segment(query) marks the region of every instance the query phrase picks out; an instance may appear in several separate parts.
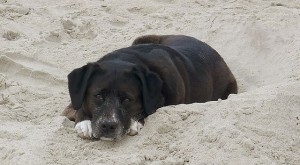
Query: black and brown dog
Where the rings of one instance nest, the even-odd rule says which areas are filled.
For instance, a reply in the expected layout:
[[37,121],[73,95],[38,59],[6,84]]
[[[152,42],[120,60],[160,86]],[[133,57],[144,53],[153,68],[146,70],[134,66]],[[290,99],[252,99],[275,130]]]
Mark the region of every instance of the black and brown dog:
[[215,50],[205,43],[191,37],[180,35],[149,35],[137,38],[130,47],[120,49],[106,55],[98,61],[73,70],[68,76],[68,83],[71,100],[71,104],[66,109],[63,114],[72,120],[74,120],[76,124],[75,128],[81,137],[89,137],[98,138],[106,140],[116,140],[121,138],[124,134],[135,135],[144,123],[144,118],[152,114],[160,107],[170,105],[194,103],[196,102],[201,103],[209,101],[227,98],[229,94],[237,94],[237,84],[233,75],[221,56]]

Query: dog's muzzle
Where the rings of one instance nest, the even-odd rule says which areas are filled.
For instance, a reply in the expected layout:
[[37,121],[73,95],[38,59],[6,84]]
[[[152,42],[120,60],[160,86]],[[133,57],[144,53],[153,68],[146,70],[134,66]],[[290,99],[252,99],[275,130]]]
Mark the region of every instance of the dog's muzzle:
[[121,137],[122,135],[123,130],[122,127],[123,127],[120,121],[116,120],[108,119],[104,119],[106,120],[99,120],[95,123],[92,125],[93,129],[93,136],[96,138],[102,138],[115,140]]

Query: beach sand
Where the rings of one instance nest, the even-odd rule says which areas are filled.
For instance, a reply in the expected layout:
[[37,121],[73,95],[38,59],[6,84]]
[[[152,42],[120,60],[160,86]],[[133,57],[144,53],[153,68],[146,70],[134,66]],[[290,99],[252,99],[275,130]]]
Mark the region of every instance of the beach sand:
[[[254,0],[184,0],[151,0],[147,1],[135,0],[55,0],[48,1],[35,0],[0,0],[0,150],[0,165],[81,164],[97,164],[166,165],[189,164],[193,165],[218,164],[300,164],[300,16],[300,0],[272,0],[268,1]],[[114,142],[85,140],[78,137],[74,129],[74,123],[59,115],[70,102],[67,86],[67,74],[76,68],[93,61],[114,50],[129,46],[136,37],[147,34],[182,34],[192,36],[207,43],[219,52],[233,72],[239,84],[239,95],[230,95],[229,99],[199,104],[182,105],[163,107],[147,118],[145,126],[137,136],[125,137],[122,141]]]

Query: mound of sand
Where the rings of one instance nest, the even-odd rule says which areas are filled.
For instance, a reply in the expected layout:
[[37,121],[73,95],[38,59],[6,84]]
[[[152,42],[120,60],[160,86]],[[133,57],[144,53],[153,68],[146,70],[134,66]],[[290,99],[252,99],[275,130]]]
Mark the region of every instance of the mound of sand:
[[[0,142],[0,164],[152,164],[300,164],[300,4],[299,0],[253,1],[236,0],[232,1],[218,0],[151,0],[147,1],[89,0],[74,0],[70,1],[54,0],[49,1],[33,0],[0,0]],[[147,119],[146,124],[139,135],[126,138],[118,143],[84,140],[77,137],[73,128],[74,124],[59,115],[69,102],[66,76],[73,69],[95,60],[109,52],[130,45],[134,38],[147,34],[183,34],[195,37],[209,44],[222,55],[238,80],[239,94],[233,95],[227,100],[197,104],[163,107]]]

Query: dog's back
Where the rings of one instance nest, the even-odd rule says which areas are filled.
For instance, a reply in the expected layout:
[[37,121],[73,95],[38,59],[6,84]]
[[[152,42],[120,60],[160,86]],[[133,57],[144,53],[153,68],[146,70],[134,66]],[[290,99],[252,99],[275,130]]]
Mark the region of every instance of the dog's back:
[[[207,44],[192,37],[181,35],[147,35],[145,36],[141,36],[134,40],[132,45],[147,44],[159,44],[167,46],[175,50],[184,56],[188,58],[198,72],[205,72],[210,74],[213,80],[214,87],[213,100],[217,100],[221,94],[221,99],[226,99],[230,93],[236,94],[238,89],[237,84],[235,78],[231,72],[227,65],[223,59],[216,50],[215,50]],[[229,83],[223,83],[227,81]]]
[[[185,56],[189,58],[190,60],[195,62],[195,61],[199,62],[200,61],[206,63],[206,64],[213,63],[218,60],[223,60],[222,58],[215,50],[205,43],[192,37],[183,35],[147,35],[145,36],[141,36],[134,40],[132,45],[147,44],[159,44],[164,45],[170,47]],[[202,58],[199,60],[194,58]]]

